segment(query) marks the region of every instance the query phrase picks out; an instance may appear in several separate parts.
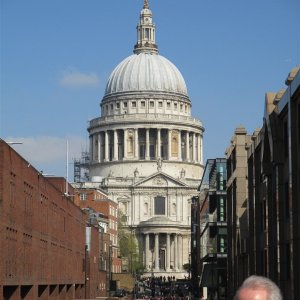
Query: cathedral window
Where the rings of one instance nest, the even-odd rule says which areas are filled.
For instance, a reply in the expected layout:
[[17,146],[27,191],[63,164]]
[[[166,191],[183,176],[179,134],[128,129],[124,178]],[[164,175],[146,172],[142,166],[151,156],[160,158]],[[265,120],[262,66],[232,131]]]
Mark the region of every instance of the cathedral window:
[[165,197],[160,196],[156,196],[154,199],[154,211],[155,215],[165,215]]

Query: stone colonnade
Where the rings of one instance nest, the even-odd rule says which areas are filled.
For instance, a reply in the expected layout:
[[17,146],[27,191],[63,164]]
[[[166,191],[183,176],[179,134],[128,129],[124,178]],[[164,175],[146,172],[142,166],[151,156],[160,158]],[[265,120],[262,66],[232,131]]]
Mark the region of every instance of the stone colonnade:
[[130,160],[134,159],[141,160],[156,160],[160,158],[171,160],[188,161],[202,163],[203,156],[202,141],[202,135],[197,132],[176,129],[176,130],[161,128],[126,128],[122,129],[107,130],[94,133],[90,136],[90,157],[93,162],[103,162],[123,160]]
[[155,232],[151,233],[143,233],[144,245],[144,265],[148,271],[158,272],[163,270],[168,272],[172,270],[175,271],[182,271],[183,267],[183,250],[184,252],[183,243],[183,235],[175,233],[162,233]]

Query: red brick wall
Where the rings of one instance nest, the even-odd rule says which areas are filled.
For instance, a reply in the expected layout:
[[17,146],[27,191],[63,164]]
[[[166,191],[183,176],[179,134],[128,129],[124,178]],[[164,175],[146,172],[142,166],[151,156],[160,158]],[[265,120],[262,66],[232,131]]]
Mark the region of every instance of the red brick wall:
[[[1,252],[0,259],[0,286],[13,285],[36,285],[77,284],[80,288],[84,281],[83,263],[85,247],[85,214],[68,198],[63,195],[60,187],[53,184],[4,142],[0,140],[0,241]],[[64,179],[56,179],[61,185]]]

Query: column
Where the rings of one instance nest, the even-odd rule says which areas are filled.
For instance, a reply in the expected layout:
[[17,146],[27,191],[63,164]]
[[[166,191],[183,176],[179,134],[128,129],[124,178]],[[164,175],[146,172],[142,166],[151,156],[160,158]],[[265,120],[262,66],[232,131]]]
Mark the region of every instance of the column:
[[177,234],[175,234],[174,237],[174,266],[175,270],[178,270],[178,245]]
[[167,244],[166,242],[166,270],[169,271],[170,269],[170,233],[167,233],[166,240]]
[[159,233],[155,233],[155,271],[159,271]]
[[98,162],[101,162],[101,135],[99,132],[98,137]]
[[189,143],[189,133],[190,132],[186,131],[186,160],[189,161],[190,159]]
[[109,147],[108,142],[108,131],[105,131],[105,157],[104,161],[107,161],[105,162],[109,161],[109,149],[108,145]]
[[123,155],[123,159],[126,160],[127,158],[127,144],[128,134],[127,129],[124,129],[124,141],[123,146],[124,144]]
[[194,131],[193,136],[193,161],[196,161],[197,160],[196,153],[196,134]]
[[89,137],[89,141],[90,147],[89,145],[90,158],[92,162],[93,159],[93,137],[91,134]]
[[203,149],[202,140],[202,136],[203,135],[199,134],[200,144],[200,163],[203,164]]
[[148,160],[150,159],[149,150],[149,128],[146,128],[146,144],[145,155],[145,159]]
[[160,158],[161,156],[161,129],[157,129],[157,158]]
[[181,132],[179,129],[178,134],[178,160],[181,161],[182,159],[181,143]]
[[182,268],[183,263],[182,262],[182,255],[183,251],[182,247],[183,245],[182,241],[183,241],[182,239],[182,235],[179,235],[178,238],[178,266],[180,271]]
[[201,137],[199,133],[197,136],[197,145],[198,149],[197,154],[197,160],[200,164],[201,160],[201,155],[200,157],[201,153],[200,155],[201,152],[200,139]]
[[147,232],[145,235],[145,264],[146,270],[149,270],[149,260],[148,256],[149,246],[149,235]]
[[136,159],[140,158],[139,157],[138,148],[138,128],[135,128],[134,131],[134,140],[135,138],[134,142],[135,140],[134,145],[134,154]]
[[113,161],[118,160],[118,137],[117,130],[114,130],[114,155],[113,160],[115,160]]
[[168,130],[168,160],[171,160],[172,155],[171,154],[171,147],[172,139],[171,141],[172,135],[172,131],[170,130]]
[[95,161],[96,157],[96,151],[95,142],[96,138],[95,133],[92,137],[92,161]]

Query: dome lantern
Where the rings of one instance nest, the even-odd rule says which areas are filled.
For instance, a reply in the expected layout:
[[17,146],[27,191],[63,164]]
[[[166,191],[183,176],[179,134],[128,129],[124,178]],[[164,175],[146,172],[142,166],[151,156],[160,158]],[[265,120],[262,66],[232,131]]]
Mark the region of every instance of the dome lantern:
[[137,42],[135,46],[134,47],[134,53],[137,54],[144,52],[158,53],[158,49],[156,44],[155,41],[155,26],[152,21],[152,13],[150,9],[149,10],[149,5],[148,0],[144,0],[144,3],[143,8],[140,14],[140,20],[138,25],[137,26]]

